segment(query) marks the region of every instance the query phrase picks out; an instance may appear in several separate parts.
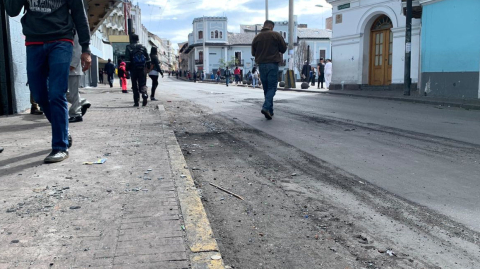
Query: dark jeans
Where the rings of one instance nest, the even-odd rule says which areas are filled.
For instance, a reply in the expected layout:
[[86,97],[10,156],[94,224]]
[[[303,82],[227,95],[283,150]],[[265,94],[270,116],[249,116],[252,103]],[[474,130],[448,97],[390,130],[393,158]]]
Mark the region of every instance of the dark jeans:
[[103,84],[103,73],[99,74],[99,83],[102,84]]
[[146,75],[144,67],[139,69],[134,69],[130,70],[131,74],[131,78],[132,86],[134,97],[134,102],[138,104],[140,97],[140,93],[145,94],[147,93],[146,88]]
[[154,98],[155,94],[155,91],[158,85],[158,80],[159,76],[157,75],[149,75],[149,76],[152,80],[152,84],[151,93],[150,97],[153,98]]
[[72,56],[73,47],[71,43],[60,41],[58,42],[47,43],[43,45],[35,45],[27,46],[26,50],[27,54],[27,74],[29,83],[29,87],[34,100],[38,103],[47,118],[51,124],[52,130],[52,150],[67,150],[68,140],[68,106],[66,96],[68,88],[69,68]]
[[[318,83],[317,87],[321,88],[323,88],[323,84],[325,79],[324,78],[324,74],[322,74],[319,76]],[[321,87],[320,86],[321,84]]]
[[264,103],[262,109],[268,111],[273,115],[273,99],[276,93],[278,82],[278,74],[279,68],[278,63],[266,63],[264,64],[259,64],[260,77],[264,91],[265,102]]
[[113,74],[107,74],[108,80],[110,87],[113,87],[113,83],[114,79]]

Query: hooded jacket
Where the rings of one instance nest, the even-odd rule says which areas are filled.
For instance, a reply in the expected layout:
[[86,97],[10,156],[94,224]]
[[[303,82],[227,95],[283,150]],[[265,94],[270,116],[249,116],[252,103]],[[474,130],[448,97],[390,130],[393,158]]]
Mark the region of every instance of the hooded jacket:
[[66,39],[74,41],[74,27],[79,35],[79,43],[82,48],[82,52],[90,52],[89,48],[90,40],[90,32],[84,7],[83,0],[3,0],[5,3],[5,8],[8,15],[13,17],[18,16],[24,7],[25,13],[21,20],[23,28],[23,33],[26,37],[26,42],[46,42]]

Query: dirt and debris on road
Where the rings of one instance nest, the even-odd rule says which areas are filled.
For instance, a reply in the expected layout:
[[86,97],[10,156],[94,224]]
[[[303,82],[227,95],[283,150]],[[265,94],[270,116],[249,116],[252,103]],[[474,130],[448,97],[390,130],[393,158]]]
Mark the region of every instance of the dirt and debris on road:
[[[184,101],[165,102],[170,121],[201,195],[226,265],[234,268],[401,268],[479,268],[479,234],[424,208],[399,198],[345,171],[230,117],[214,114],[206,108]],[[216,185],[243,198],[242,200],[215,187]]]

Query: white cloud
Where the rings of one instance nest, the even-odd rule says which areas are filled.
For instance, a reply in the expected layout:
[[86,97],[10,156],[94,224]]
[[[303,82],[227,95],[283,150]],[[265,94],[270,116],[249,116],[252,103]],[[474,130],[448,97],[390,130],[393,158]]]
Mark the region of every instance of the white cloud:
[[[138,0],[142,9],[142,22],[149,30],[159,36],[167,38],[176,43],[188,40],[188,35],[192,30],[192,22],[194,18],[205,16],[226,16],[228,19],[228,31],[235,32],[239,32],[240,29],[239,24],[261,24],[265,19],[265,2],[262,0]],[[294,13],[297,15],[299,23],[306,23],[311,28],[323,28],[325,19],[331,15],[331,6],[324,0],[295,0]],[[288,0],[269,0],[269,19],[277,21],[283,21],[288,20]],[[323,5],[322,9],[315,5]]]

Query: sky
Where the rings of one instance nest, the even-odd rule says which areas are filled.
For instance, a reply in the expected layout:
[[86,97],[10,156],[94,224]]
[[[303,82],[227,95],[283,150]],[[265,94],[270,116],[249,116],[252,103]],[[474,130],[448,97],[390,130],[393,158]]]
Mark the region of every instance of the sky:
[[[142,11],[142,24],[151,32],[162,38],[170,39],[174,44],[188,41],[188,34],[192,32],[192,23],[194,18],[206,16],[226,16],[228,19],[228,32],[240,32],[240,24],[262,24],[265,20],[265,0],[132,0],[133,4],[139,4]],[[332,12],[331,7],[325,0],[294,0],[294,14],[297,15],[298,23],[307,24],[309,28],[324,28],[326,18],[331,16]],[[268,0],[269,10],[269,19],[275,21],[284,21],[288,20],[288,10],[289,0]],[[324,7],[318,7],[315,5],[321,5]]]

